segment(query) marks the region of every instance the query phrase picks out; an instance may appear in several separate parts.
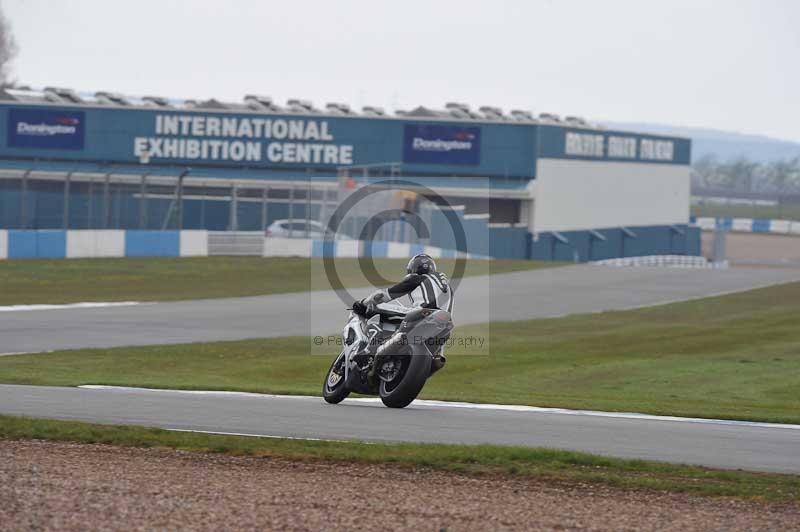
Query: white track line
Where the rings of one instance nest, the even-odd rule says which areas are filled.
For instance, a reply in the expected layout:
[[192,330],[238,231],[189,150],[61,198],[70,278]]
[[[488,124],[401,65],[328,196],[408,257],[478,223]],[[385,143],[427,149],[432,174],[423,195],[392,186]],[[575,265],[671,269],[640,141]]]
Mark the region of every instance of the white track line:
[[[216,435],[233,436],[252,437],[276,439],[301,440],[308,441],[330,442],[343,443],[352,443],[352,441],[306,437],[299,437],[261,434],[241,433],[231,432],[211,431],[187,429],[165,428],[165,430],[176,432],[197,433]],[[362,443],[371,444],[371,442],[359,442]]]
[[58,310],[81,309],[91,308],[114,307],[130,306],[139,305],[139,302],[127,301],[129,302],[86,302],[67,304],[45,304],[23,305],[0,306],[0,312],[40,311],[43,310]]
[[[800,425],[776,423],[730,420],[705,418],[693,418],[673,416],[663,416],[639,413],[625,412],[612,412],[539,407],[523,405],[484,404],[478,403],[456,402],[418,399],[413,402],[411,406],[484,410],[523,412],[627,419],[721,425],[760,428],[774,428],[794,430],[800,430]],[[321,401],[321,397],[315,396],[263,394],[247,392],[223,391],[179,390],[140,388],[99,385],[82,385],[78,388],[98,390],[158,393],[166,394],[197,395],[262,399],[280,399]],[[346,403],[381,404],[380,398],[347,398]]]

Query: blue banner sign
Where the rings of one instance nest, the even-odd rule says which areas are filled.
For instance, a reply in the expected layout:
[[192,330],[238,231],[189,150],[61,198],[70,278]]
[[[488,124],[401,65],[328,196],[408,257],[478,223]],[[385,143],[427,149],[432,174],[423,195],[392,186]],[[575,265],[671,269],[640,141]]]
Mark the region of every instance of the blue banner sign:
[[468,127],[418,124],[406,124],[404,130],[403,163],[429,164],[480,165],[480,145],[481,131],[479,127]]
[[85,114],[81,111],[72,111],[53,109],[46,110],[32,109],[10,109],[7,125],[7,147],[79,150],[84,149],[85,125]]

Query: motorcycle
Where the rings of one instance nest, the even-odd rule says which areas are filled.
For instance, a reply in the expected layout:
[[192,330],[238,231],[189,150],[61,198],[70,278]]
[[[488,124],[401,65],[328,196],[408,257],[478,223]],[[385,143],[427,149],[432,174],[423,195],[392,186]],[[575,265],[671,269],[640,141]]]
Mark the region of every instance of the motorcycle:
[[342,335],[343,348],[328,370],[323,387],[323,396],[326,402],[333,404],[341,403],[351,392],[369,395],[378,395],[385,406],[392,408],[403,408],[409,405],[418,395],[429,377],[444,366],[443,348],[453,328],[453,322],[450,314],[444,310],[423,308],[408,309],[397,304],[385,303],[377,305],[365,314],[359,314],[350,308],[349,318]]

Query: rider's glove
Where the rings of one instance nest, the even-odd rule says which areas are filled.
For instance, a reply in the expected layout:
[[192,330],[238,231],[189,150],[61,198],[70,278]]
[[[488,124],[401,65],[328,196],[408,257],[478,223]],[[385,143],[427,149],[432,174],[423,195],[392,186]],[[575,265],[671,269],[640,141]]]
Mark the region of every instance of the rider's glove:
[[354,301],[352,305],[352,309],[354,313],[361,315],[366,315],[367,311],[367,305],[366,305],[361,301]]

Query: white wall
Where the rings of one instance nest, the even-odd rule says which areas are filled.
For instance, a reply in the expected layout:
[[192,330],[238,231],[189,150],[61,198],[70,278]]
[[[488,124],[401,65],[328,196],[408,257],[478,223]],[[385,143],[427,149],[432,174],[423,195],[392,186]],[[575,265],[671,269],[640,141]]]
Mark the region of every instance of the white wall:
[[121,230],[68,230],[66,236],[66,258],[125,257],[125,231]]
[[312,252],[313,240],[309,239],[296,239],[275,237],[265,238],[264,253],[264,257],[284,257],[288,256],[305,257],[312,257]]
[[0,230],[0,260],[6,259],[8,251],[7,246],[8,248],[8,235],[7,230]]
[[541,159],[537,161],[536,202],[529,230],[533,232],[580,230],[609,227],[684,224],[689,222],[690,190],[689,167],[682,165],[550,159]]
[[180,246],[179,255],[182,257],[197,256],[208,256],[208,231],[202,230],[180,230]]

